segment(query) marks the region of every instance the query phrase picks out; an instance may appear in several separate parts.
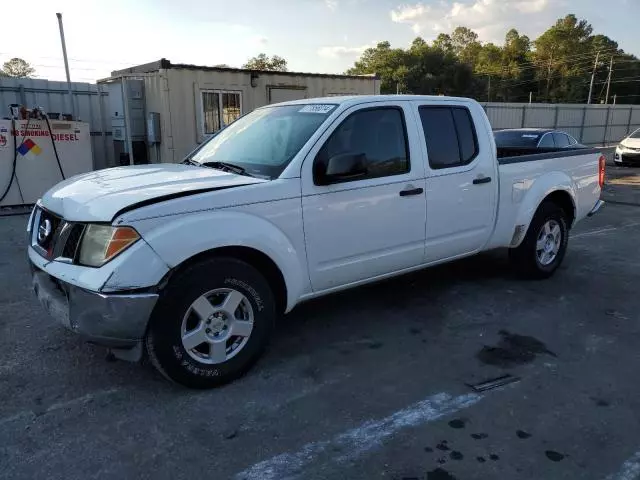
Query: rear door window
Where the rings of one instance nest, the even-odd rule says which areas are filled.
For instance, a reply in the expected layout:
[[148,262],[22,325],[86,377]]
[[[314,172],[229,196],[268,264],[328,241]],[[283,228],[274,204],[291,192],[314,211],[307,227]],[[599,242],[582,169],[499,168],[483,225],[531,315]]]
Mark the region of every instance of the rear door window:
[[566,134],[562,133],[555,133],[553,134],[556,147],[563,148],[568,147],[570,144],[569,139]]
[[539,148],[554,148],[555,146],[553,135],[551,133],[543,135],[538,145]]
[[419,112],[426,144],[430,167],[434,169],[451,168],[466,165],[472,162],[478,153],[478,143],[474,125],[468,109],[461,107],[435,107],[421,106]]

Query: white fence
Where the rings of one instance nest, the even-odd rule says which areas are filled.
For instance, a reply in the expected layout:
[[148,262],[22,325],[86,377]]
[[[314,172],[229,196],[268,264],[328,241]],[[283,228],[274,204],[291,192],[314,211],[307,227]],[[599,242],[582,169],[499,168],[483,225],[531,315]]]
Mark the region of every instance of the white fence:
[[[111,129],[107,108],[106,91],[99,91],[100,86],[96,84],[72,82],[71,87],[77,120],[88,122],[90,126],[94,168],[98,169],[114,165],[113,143],[111,137]],[[0,77],[0,118],[9,116],[9,105],[14,104],[24,105],[28,108],[41,107],[47,113],[70,114],[74,111],[70,104],[67,83],[40,79],[10,78]]]
[[640,128],[640,105],[589,105],[567,104],[530,104],[508,103],[482,103],[494,130],[510,128],[556,128],[567,132],[586,145],[599,146],[612,145],[617,143],[631,132]]

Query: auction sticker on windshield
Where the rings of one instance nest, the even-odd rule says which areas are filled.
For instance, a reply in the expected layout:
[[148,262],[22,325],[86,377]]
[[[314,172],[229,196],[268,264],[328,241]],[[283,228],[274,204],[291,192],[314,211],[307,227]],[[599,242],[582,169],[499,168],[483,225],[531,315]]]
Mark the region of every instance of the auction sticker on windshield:
[[313,104],[309,105],[306,105],[298,111],[304,113],[313,113],[326,114],[332,111],[335,107],[335,105]]

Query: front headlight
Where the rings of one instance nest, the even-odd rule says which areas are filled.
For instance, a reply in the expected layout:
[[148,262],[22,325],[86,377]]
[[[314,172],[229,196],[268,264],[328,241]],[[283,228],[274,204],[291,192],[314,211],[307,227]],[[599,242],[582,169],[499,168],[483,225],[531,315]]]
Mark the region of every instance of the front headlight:
[[98,225],[90,224],[85,230],[80,248],[79,259],[79,263],[86,266],[99,267],[103,265],[128,248],[141,238],[133,227],[114,227],[106,225]]

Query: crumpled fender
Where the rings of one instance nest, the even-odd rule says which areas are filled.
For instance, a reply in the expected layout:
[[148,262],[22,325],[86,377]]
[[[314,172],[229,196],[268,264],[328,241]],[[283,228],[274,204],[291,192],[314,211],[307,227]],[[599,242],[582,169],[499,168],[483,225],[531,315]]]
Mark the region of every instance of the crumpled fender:
[[293,307],[304,290],[306,271],[300,263],[298,253],[285,234],[277,227],[266,219],[244,212],[218,210],[162,218],[164,224],[150,228],[146,233],[143,220],[141,234],[144,239],[170,268],[176,267],[195,255],[221,247],[248,247],[259,251],[268,256],[281,271],[286,285],[287,295],[287,312]]

